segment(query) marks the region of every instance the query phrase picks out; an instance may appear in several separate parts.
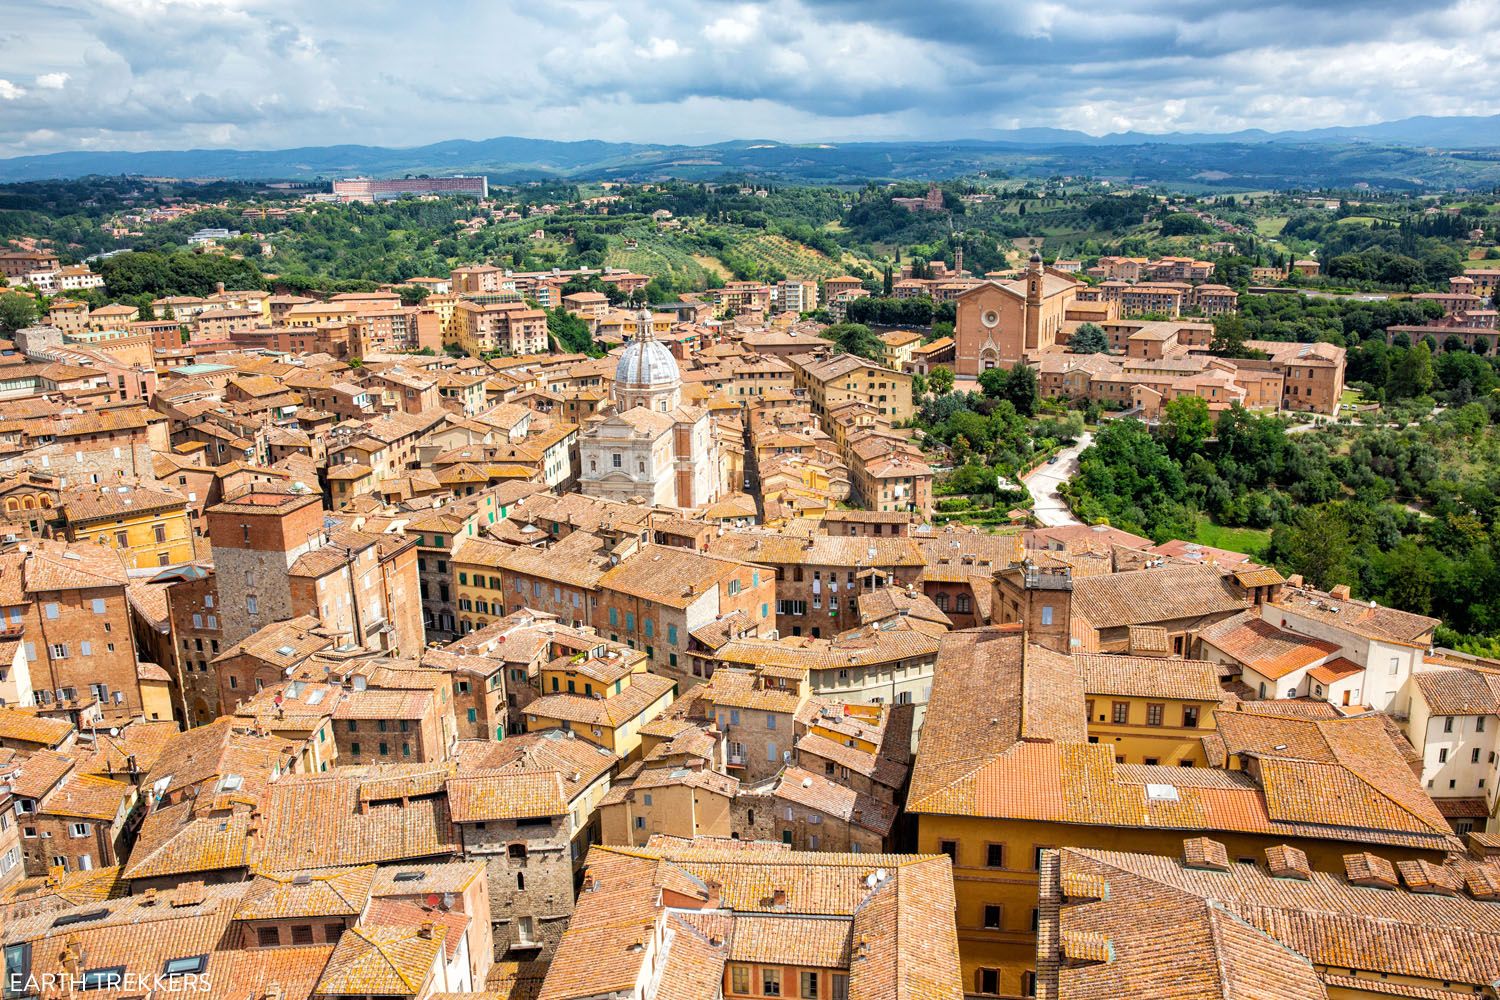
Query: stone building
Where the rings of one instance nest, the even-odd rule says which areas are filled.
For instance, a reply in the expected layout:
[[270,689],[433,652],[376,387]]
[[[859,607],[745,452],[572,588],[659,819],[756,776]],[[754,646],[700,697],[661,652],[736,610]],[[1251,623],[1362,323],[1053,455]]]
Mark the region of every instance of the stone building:
[[713,424],[708,409],[682,402],[680,369],[668,349],[655,338],[648,311],[643,311],[636,337],[626,347],[615,372],[612,406],[580,434],[580,489],[584,494],[618,500],[641,499],[651,503],[682,507],[698,507],[714,502],[725,492],[717,474],[720,464]]

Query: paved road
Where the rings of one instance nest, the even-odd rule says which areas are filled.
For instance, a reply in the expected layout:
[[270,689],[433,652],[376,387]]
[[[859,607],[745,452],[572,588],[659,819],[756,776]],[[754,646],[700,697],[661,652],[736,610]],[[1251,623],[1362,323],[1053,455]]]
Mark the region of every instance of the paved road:
[[1047,527],[1071,525],[1080,523],[1057,492],[1058,487],[1069,479],[1077,471],[1079,454],[1092,442],[1092,433],[1085,432],[1073,445],[1059,452],[1056,464],[1044,464],[1023,479],[1034,499],[1033,511],[1039,523]]

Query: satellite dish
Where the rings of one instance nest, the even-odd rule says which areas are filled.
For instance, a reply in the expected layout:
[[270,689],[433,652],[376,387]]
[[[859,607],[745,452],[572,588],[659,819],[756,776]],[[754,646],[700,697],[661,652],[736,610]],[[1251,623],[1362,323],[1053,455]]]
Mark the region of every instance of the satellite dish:
[[120,731],[118,727],[111,727],[108,734],[112,737],[118,737]]
[[451,909],[455,901],[454,896],[451,892],[443,893],[442,908],[445,910]]

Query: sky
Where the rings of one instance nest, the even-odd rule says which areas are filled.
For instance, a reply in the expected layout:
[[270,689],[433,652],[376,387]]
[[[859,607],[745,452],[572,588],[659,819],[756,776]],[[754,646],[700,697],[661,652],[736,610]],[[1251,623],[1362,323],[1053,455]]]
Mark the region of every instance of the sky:
[[666,0],[7,0],[0,24],[0,156],[88,149],[272,148],[349,143],[395,146],[498,136],[692,143],[752,137],[794,142],[984,137],[990,130],[1042,125],[1102,133],[1284,129],[1363,124],[1412,116],[1500,114],[1491,54],[1500,35],[1500,0],[1307,0],[1248,3],[1226,0],[779,0],[744,3]]

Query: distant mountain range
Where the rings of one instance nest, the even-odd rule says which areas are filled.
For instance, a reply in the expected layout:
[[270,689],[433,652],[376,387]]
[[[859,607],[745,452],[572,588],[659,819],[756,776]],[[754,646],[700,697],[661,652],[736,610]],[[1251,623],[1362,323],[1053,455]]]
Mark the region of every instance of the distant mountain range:
[[876,179],[940,178],[986,172],[1019,176],[1082,174],[1140,182],[1187,184],[1224,188],[1373,185],[1385,187],[1444,188],[1500,184],[1500,117],[1420,117],[1371,125],[1285,132],[1185,133],[1155,134],[1129,132],[1100,136],[1048,127],[990,131],[966,140],[791,144],[770,140],[740,140],[700,146],[550,140],[504,137],[476,141],[454,140],[408,148],[344,145],[261,151],[221,149],[136,152],[69,152],[0,159],[0,182],[117,174],[198,178],[317,180],[353,175],[485,173],[497,183],[542,179],[712,179],[728,175],[748,175],[787,182],[836,183]]

